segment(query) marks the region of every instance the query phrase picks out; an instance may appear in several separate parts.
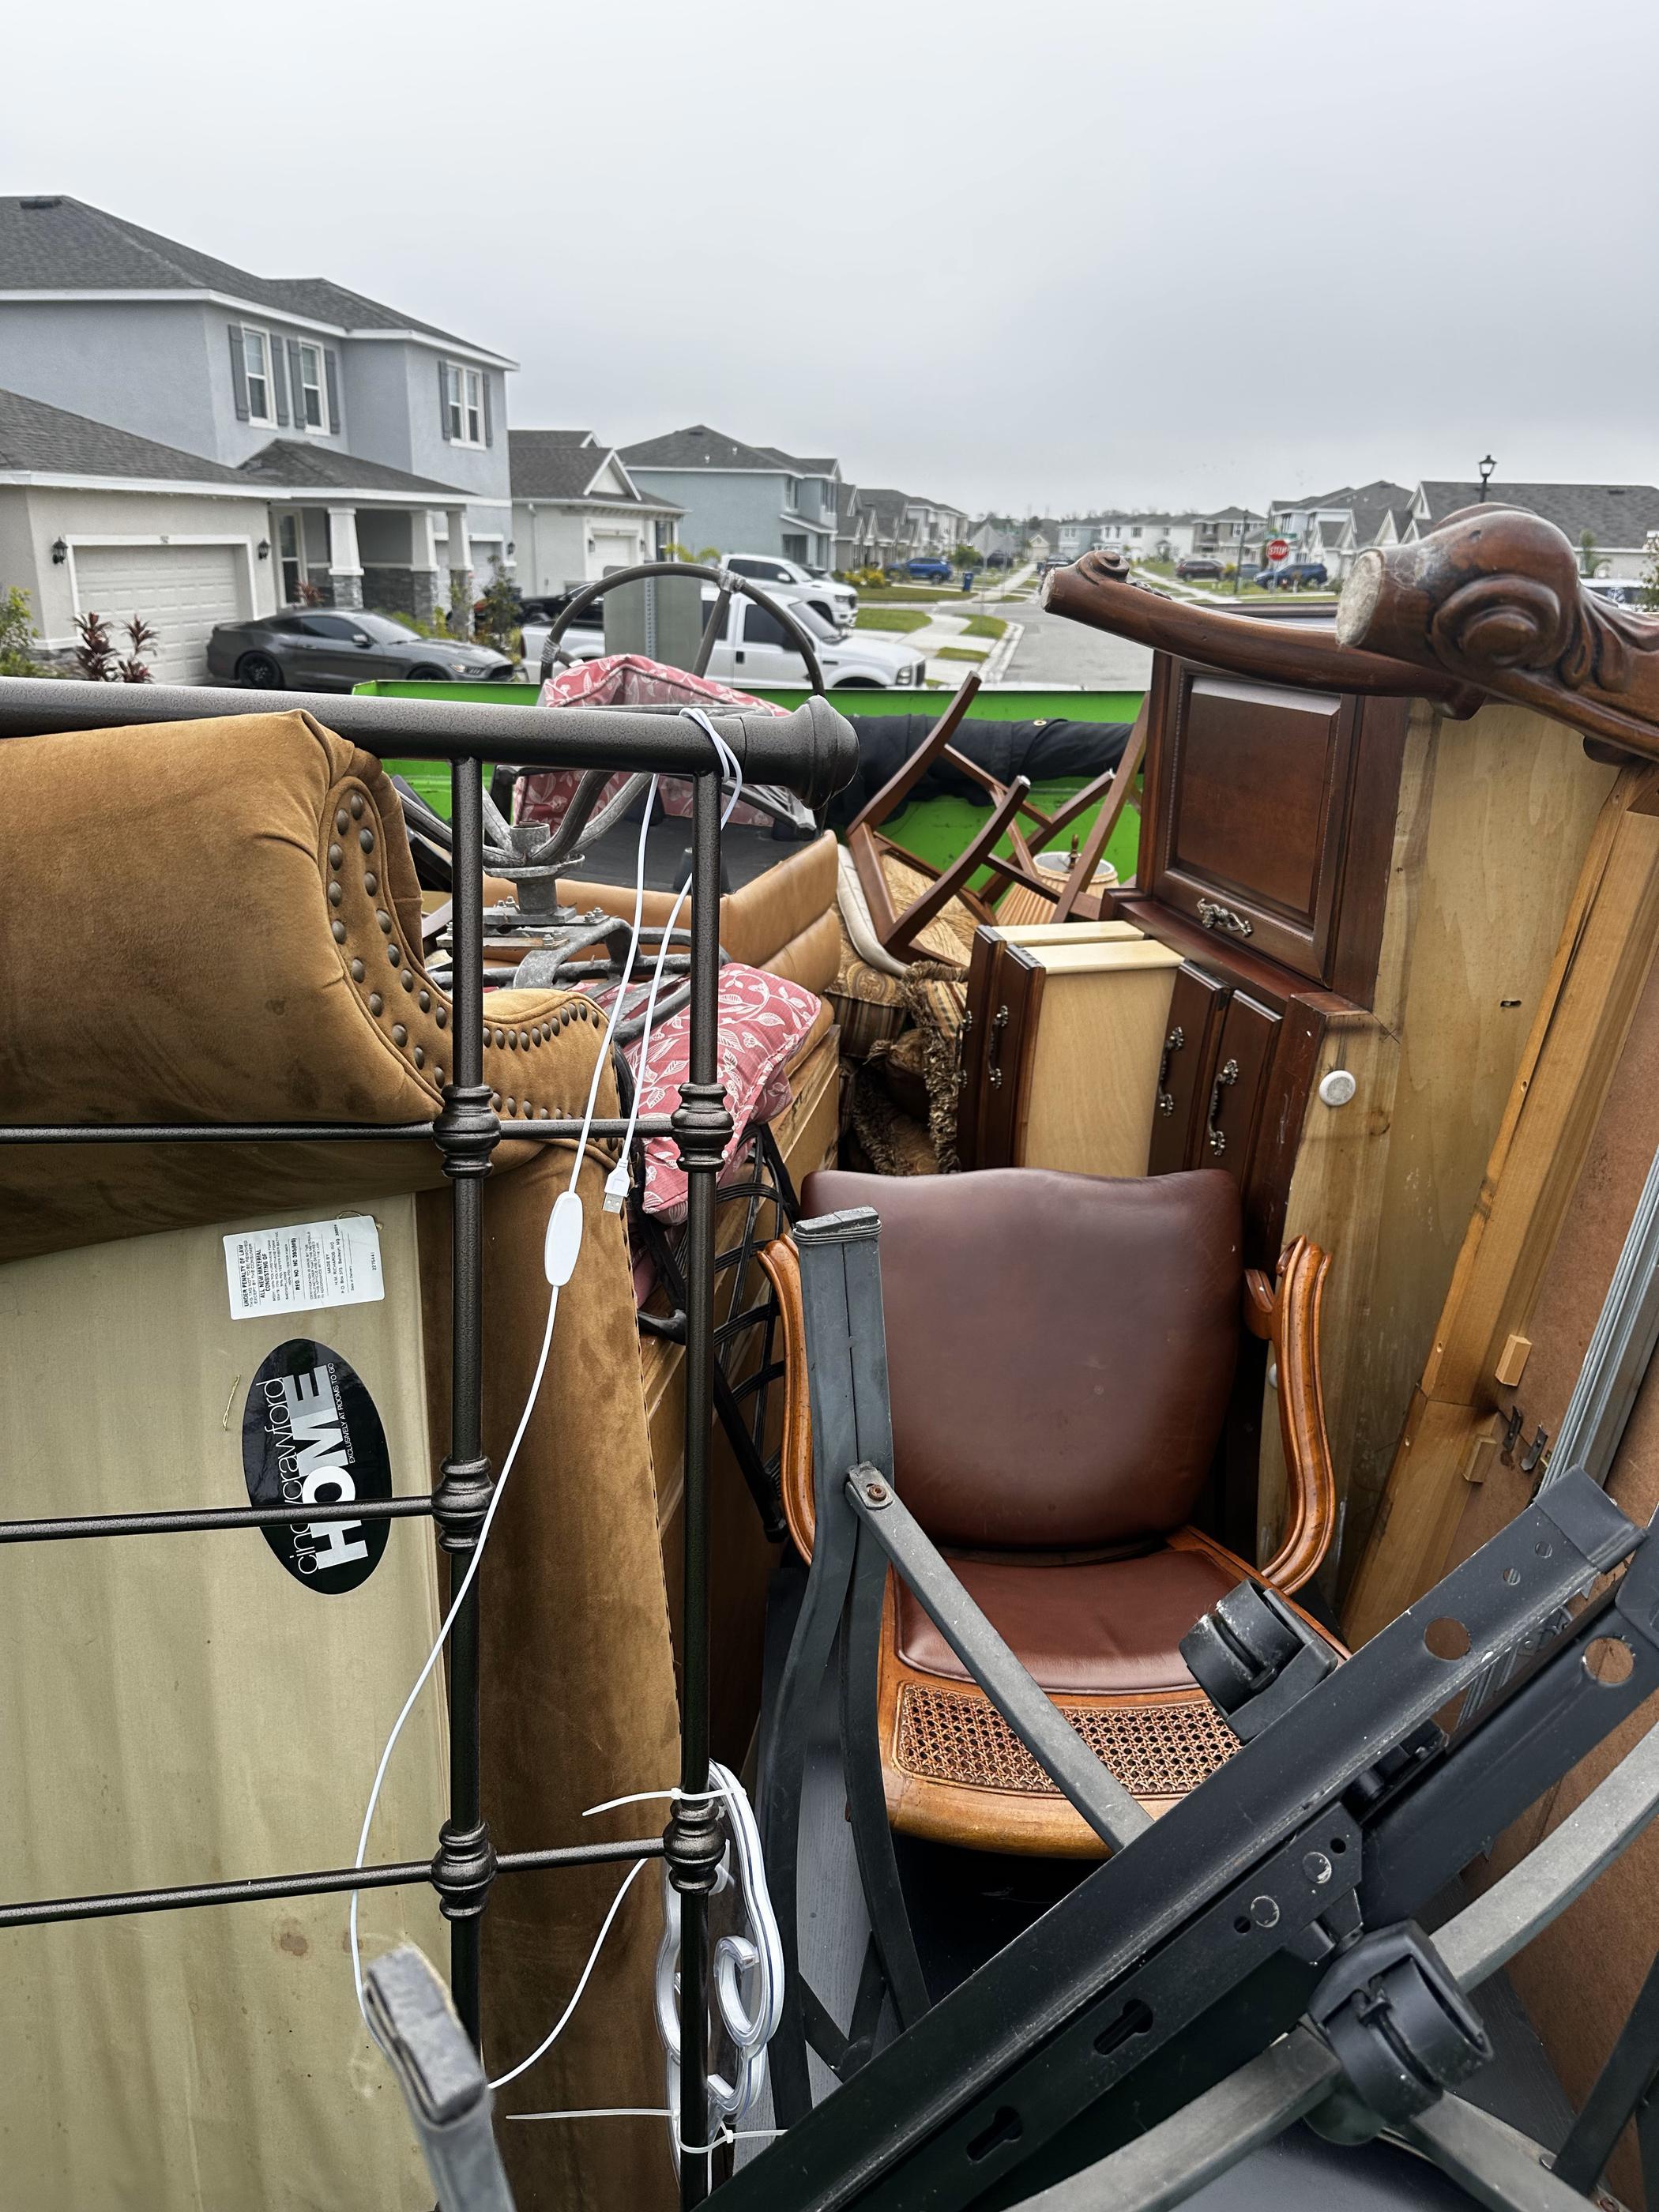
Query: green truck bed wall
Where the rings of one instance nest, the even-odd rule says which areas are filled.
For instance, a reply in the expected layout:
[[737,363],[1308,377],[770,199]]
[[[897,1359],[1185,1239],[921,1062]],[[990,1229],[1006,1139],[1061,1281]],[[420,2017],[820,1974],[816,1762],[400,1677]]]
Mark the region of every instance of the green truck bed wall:
[[[1044,718],[1129,722],[1139,712],[1142,693],[1000,686],[981,690],[969,709],[969,719],[1033,720]],[[894,838],[936,866],[944,866],[960,852],[983,819],[983,811],[966,799],[945,796],[908,805],[884,826]],[[366,682],[354,688],[360,694],[482,703],[532,705],[539,693],[535,684]],[[836,708],[854,720],[864,714],[923,714],[943,710],[941,692],[847,687],[832,695]],[[387,769],[401,775],[446,817],[449,811],[448,768],[433,763],[387,761]],[[1134,873],[1139,816],[1133,805],[1126,808],[1105,853],[1125,881]],[[1030,798],[1045,810],[1058,806],[1082,787],[1075,778],[1035,784]],[[806,696],[804,686],[755,686],[751,695],[793,708]],[[1079,838],[1085,835],[1093,817],[1091,811],[1073,825]]]

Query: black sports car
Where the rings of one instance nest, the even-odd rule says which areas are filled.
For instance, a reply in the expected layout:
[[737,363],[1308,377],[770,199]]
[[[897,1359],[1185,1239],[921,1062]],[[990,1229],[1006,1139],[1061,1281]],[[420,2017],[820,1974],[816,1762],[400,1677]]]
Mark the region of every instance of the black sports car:
[[208,641],[207,660],[210,677],[256,688],[344,691],[368,678],[419,681],[507,681],[514,677],[516,663],[494,647],[465,640],[425,637],[386,616],[354,611],[290,610],[282,613],[215,627]]

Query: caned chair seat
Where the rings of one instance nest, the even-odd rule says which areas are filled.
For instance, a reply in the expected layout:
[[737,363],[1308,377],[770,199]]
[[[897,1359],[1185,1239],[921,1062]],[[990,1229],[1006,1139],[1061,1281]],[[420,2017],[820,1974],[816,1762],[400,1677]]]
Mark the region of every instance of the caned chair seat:
[[[1286,1595],[1314,1573],[1331,1539],[1334,1498],[1315,1355],[1326,1255],[1300,1239],[1280,1259],[1276,1285],[1242,1265],[1237,1187],[1217,1171],[1123,1182],[1016,1170],[944,1178],[925,1186],[830,1171],[807,1179],[806,1216],[864,1204],[878,1211],[896,1487],[992,1625],[1088,1744],[1150,1812],[1165,1811],[1232,1754],[1237,1741],[1194,1680],[1178,1650],[1182,1637],[1231,1589],[1251,1577]],[[876,1717],[888,1818],[897,1831],[970,1848],[1054,1856],[1103,1856],[1103,1842],[1043,1774],[908,1589],[890,1574],[880,1638]],[[1188,1522],[1221,1433],[1242,1326],[1270,1340],[1276,1355],[1290,1503],[1279,1551],[1264,1570],[1249,1565]],[[783,1308],[789,1377],[784,1459],[785,1506],[797,1547],[810,1559],[813,1533],[811,1421],[794,1250],[781,1243],[767,1256]]]

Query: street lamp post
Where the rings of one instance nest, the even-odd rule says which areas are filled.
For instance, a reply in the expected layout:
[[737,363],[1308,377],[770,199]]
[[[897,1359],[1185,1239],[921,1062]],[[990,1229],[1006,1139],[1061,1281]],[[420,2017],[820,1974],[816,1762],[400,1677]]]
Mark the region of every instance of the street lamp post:
[[1496,465],[1493,458],[1489,453],[1478,465],[1480,481],[1480,501],[1484,504],[1486,500],[1488,484]]

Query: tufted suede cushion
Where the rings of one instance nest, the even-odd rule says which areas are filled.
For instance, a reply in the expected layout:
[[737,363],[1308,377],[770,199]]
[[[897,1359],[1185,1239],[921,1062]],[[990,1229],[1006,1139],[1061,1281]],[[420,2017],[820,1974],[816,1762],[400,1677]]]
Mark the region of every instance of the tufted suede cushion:
[[942,1177],[896,1179],[828,1170],[808,1178],[802,1194],[804,1216],[870,1205],[882,1216],[880,1244],[896,1482],[908,1505],[938,1542],[983,1548],[1110,1546],[1172,1531],[1188,1520],[1218,1443],[1236,1365],[1243,1276],[1237,1187],[1219,1170],[1121,1181],[1015,1168]]
[[[0,1119],[7,1121],[416,1121],[435,1114],[453,1044],[449,1004],[420,966],[420,898],[397,799],[377,762],[295,709],[276,714],[8,741],[3,752],[5,806],[0,810]],[[0,1260],[352,1193],[361,1197],[441,1181],[434,1149],[416,1144],[0,1147]],[[596,1013],[572,994],[492,994],[485,1073],[514,1122],[580,1109],[601,1036]],[[523,1163],[529,1151],[508,1143],[495,1156],[498,1172]]]

